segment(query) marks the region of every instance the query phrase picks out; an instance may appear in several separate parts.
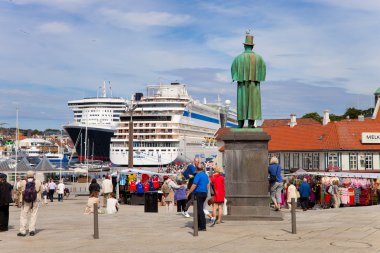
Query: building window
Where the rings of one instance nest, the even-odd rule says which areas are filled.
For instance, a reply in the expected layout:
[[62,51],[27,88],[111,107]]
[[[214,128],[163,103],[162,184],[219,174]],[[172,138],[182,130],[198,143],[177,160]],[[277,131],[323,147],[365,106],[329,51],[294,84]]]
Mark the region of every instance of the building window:
[[299,153],[294,153],[293,156],[293,168],[297,168],[298,170],[299,166]]
[[349,153],[349,170],[358,170],[358,153]]
[[337,167],[338,165],[338,154],[336,153],[329,153],[328,156],[328,165],[330,166]]
[[367,153],[363,154],[365,155],[365,170],[373,170],[373,154],[371,153]]
[[303,153],[302,158],[302,159],[303,164],[302,165],[303,169],[311,169],[312,167],[312,153]]
[[313,162],[313,167],[314,169],[318,169],[319,171],[320,164],[319,153],[313,153],[313,160],[312,164]]
[[284,168],[285,172],[289,172],[290,170],[290,153],[284,153]]

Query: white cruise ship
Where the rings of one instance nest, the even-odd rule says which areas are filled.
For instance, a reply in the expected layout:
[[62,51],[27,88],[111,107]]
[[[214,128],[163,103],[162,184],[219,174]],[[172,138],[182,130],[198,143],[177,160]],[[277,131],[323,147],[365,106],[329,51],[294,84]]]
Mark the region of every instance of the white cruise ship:
[[[221,121],[225,121],[225,111],[227,107],[221,103],[213,104],[202,103],[189,97],[185,84],[173,83],[170,85],[153,85],[147,87],[147,96],[137,93],[133,102],[136,107],[132,113],[133,131],[133,162],[134,166],[149,166],[166,165],[175,162],[186,162],[190,161],[195,157],[205,158],[217,156],[217,148],[214,137],[215,132],[221,127]],[[130,112],[126,112],[120,116],[120,122],[114,137],[111,139],[110,154],[110,159],[113,164],[120,165],[128,165],[128,148]],[[237,126],[236,113],[229,111],[228,115],[227,126],[232,127]],[[229,107],[229,101],[226,101]]]
[[74,122],[64,126],[63,127],[70,137],[73,142],[80,161],[87,160],[96,160],[109,161],[109,148],[111,139],[114,135],[117,126],[120,120],[120,115],[125,112],[128,101],[122,98],[117,98],[107,95],[106,86],[103,82],[101,96],[86,98],[79,100],[73,100],[68,102],[68,106],[73,110],[74,116]]

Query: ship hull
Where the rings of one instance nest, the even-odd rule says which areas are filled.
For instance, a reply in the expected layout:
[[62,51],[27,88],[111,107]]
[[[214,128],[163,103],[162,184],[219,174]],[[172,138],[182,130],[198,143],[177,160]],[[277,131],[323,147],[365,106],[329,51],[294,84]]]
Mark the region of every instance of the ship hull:
[[[70,137],[75,146],[79,161],[83,161],[87,159],[89,160],[93,160],[110,161],[110,151],[109,149],[112,137],[114,137],[114,129],[112,128],[91,127],[87,127],[87,131],[85,126],[73,126],[69,125],[63,127],[64,129]],[[88,144],[86,150],[86,140],[85,142],[86,130],[87,134]],[[88,152],[86,157],[85,152]]]
[[[185,148],[181,148],[182,151],[178,152],[162,152],[159,154],[155,153],[141,152],[138,151],[133,153],[133,163],[134,167],[157,166],[165,166],[172,163],[179,162],[183,163],[190,161],[196,157],[198,157],[203,160],[207,158],[216,158],[218,151],[218,147],[203,147],[201,146],[197,147],[191,146],[193,147],[186,147],[186,153],[184,152]],[[121,153],[111,153],[111,162],[120,166],[128,166],[128,151]]]

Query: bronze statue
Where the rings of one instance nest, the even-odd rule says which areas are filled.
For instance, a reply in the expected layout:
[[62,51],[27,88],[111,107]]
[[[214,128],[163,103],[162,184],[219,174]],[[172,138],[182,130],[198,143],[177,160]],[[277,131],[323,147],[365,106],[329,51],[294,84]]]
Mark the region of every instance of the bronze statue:
[[260,82],[265,81],[266,69],[265,63],[261,56],[253,52],[253,36],[247,31],[244,46],[245,51],[236,57],[233,62],[231,68],[232,80],[237,82],[237,111],[238,127],[243,128],[245,120],[248,120],[248,127],[253,128],[255,127],[255,120],[262,120],[261,103]]

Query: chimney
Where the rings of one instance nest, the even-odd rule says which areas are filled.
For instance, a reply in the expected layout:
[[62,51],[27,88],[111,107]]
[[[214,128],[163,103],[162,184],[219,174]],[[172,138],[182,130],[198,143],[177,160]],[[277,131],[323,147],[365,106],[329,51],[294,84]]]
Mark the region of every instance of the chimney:
[[327,109],[323,111],[323,125],[327,125],[330,121],[329,114],[329,110]]
[[363,122],[364,120],[364,115],[359,115],[358,117],[358,121],[359,121]]
[[296,114],[292,113],[290,116],[290,121],[289,125],[291,128],[297,125],[296,116]]

